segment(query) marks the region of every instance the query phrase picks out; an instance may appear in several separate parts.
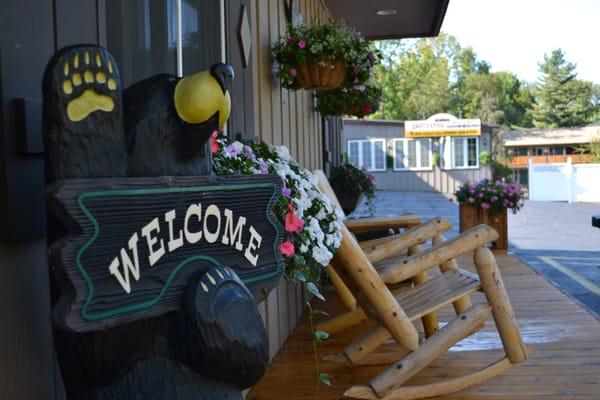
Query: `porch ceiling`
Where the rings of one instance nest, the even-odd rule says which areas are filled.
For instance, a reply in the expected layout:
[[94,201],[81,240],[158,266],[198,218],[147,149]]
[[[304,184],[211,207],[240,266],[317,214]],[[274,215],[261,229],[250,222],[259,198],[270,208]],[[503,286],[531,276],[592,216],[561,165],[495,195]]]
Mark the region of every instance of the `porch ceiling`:
[[[438,35],[450,0],[324,0],[335,21],[344,21],[358,30],[369,40],[434,36]],[[377,11],[394,10],[394,15],[378,15]]]

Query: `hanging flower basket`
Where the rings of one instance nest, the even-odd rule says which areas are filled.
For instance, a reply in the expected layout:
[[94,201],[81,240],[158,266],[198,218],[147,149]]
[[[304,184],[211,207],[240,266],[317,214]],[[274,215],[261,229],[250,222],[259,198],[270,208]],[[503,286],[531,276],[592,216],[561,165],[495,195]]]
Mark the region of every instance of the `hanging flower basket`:
[[273,46],[271,50],[276,67],[278,79],[283,87],[290,89],[324,90],[366,82],[370,78],[374,66],[379,60],[379,54],[370,42],[365,42],[359,34],[351,28],[343,24],[334,25],[304,25],[290,26],[285,37],[280,38]]
[[314,63],[314,62],[298,65],[297,78],[298,83],[302,88],[307,89],[325,90],[335,88],[343,84],[346,79],[347,71],[347,65],[344,61],[336,60],[330,60],[320,63]]
[[347,215],[355,209],[363,195],[367,197],[367,207],[371,208],[373,204],[375,189],[375,177],[363,169],[358,168],[351,164],[347,163],[343,163],[342,165],[334,167],[331,172],[330,182],[339,201],[343,210]]
[[377,111],[379,107],[382,92],[380,88],[372,86],[365,86],[359,85],[352,88],[339,88],[332,90],[317,92],[317,109],[323,115],[339,116],[342,115],[354,116],[359,118],[363,118]]

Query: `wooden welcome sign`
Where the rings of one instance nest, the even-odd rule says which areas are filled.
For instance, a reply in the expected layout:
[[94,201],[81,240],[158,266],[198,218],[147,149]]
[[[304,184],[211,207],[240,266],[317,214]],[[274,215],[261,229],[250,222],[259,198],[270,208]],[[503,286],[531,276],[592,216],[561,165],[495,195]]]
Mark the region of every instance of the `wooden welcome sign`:
[[159,177],[137,178],[75,179],[59,181],[49,189],[50,204],[71,234],[51,247],[50,258],[63,286],[62,296],[54,310],[54,321],[59,326],[76,331],[91,331],[162,314],[180,308],[182,294],[192,274],[214,265],[229,266],[251,290],[272,286],[282,277],[284,266],[278,247],[281,229],[273,213],[273,205],[281,189],[281,180],[278,176],[257,175],[228,177]]

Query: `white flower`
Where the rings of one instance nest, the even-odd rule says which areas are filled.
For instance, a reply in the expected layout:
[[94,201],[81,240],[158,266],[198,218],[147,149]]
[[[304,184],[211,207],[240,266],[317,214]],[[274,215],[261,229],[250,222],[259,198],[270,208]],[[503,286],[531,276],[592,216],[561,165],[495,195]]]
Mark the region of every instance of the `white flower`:
[[320,208],[319,212],[315,215],[315,218],[319,220],[326,218],[326,213],[324,208]]
[[322,246],[318,246],[313,249],[312,255],[315,260],[316,261],[323,266],[328,266],[329,262],[333,257],[333,255],[327,248]]
[[282,145],[283,146],[274,146],[275,150],[275,151],[280,159],[284,161],[289,161],[291,160],[291,156],[287,147]]

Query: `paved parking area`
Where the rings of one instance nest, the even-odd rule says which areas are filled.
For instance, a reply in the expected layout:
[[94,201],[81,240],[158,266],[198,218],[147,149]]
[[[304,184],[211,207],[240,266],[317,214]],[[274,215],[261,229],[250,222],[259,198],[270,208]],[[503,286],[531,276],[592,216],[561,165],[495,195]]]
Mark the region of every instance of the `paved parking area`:
[[[520,259],[600,319],[600,230],[591,226],[591,215],[600,215],[600,204],[579,203],[573,204],[557,202],[542,202],[526,201],[524,208],[517,215],[509,214],[509,251],[513,253]],[[375,216],[395,215],[409,211],[422,215],[423,220],[437,216],[445,217],[452,222],[454,228],[445,235],[449,238],[459,234],[458,206],[441,193],[391,192],[377,192],[375,202]],[[369,212],[362,203],[350,217],[368,216]]]
[[525,207],[518,214],[509,216],[509,239],[510,249],[520,259],[594,314],[600,320],[600,230],[591,226],[591,216],[600,214],[600,204],[583,203],[545,202],[526,201]]

